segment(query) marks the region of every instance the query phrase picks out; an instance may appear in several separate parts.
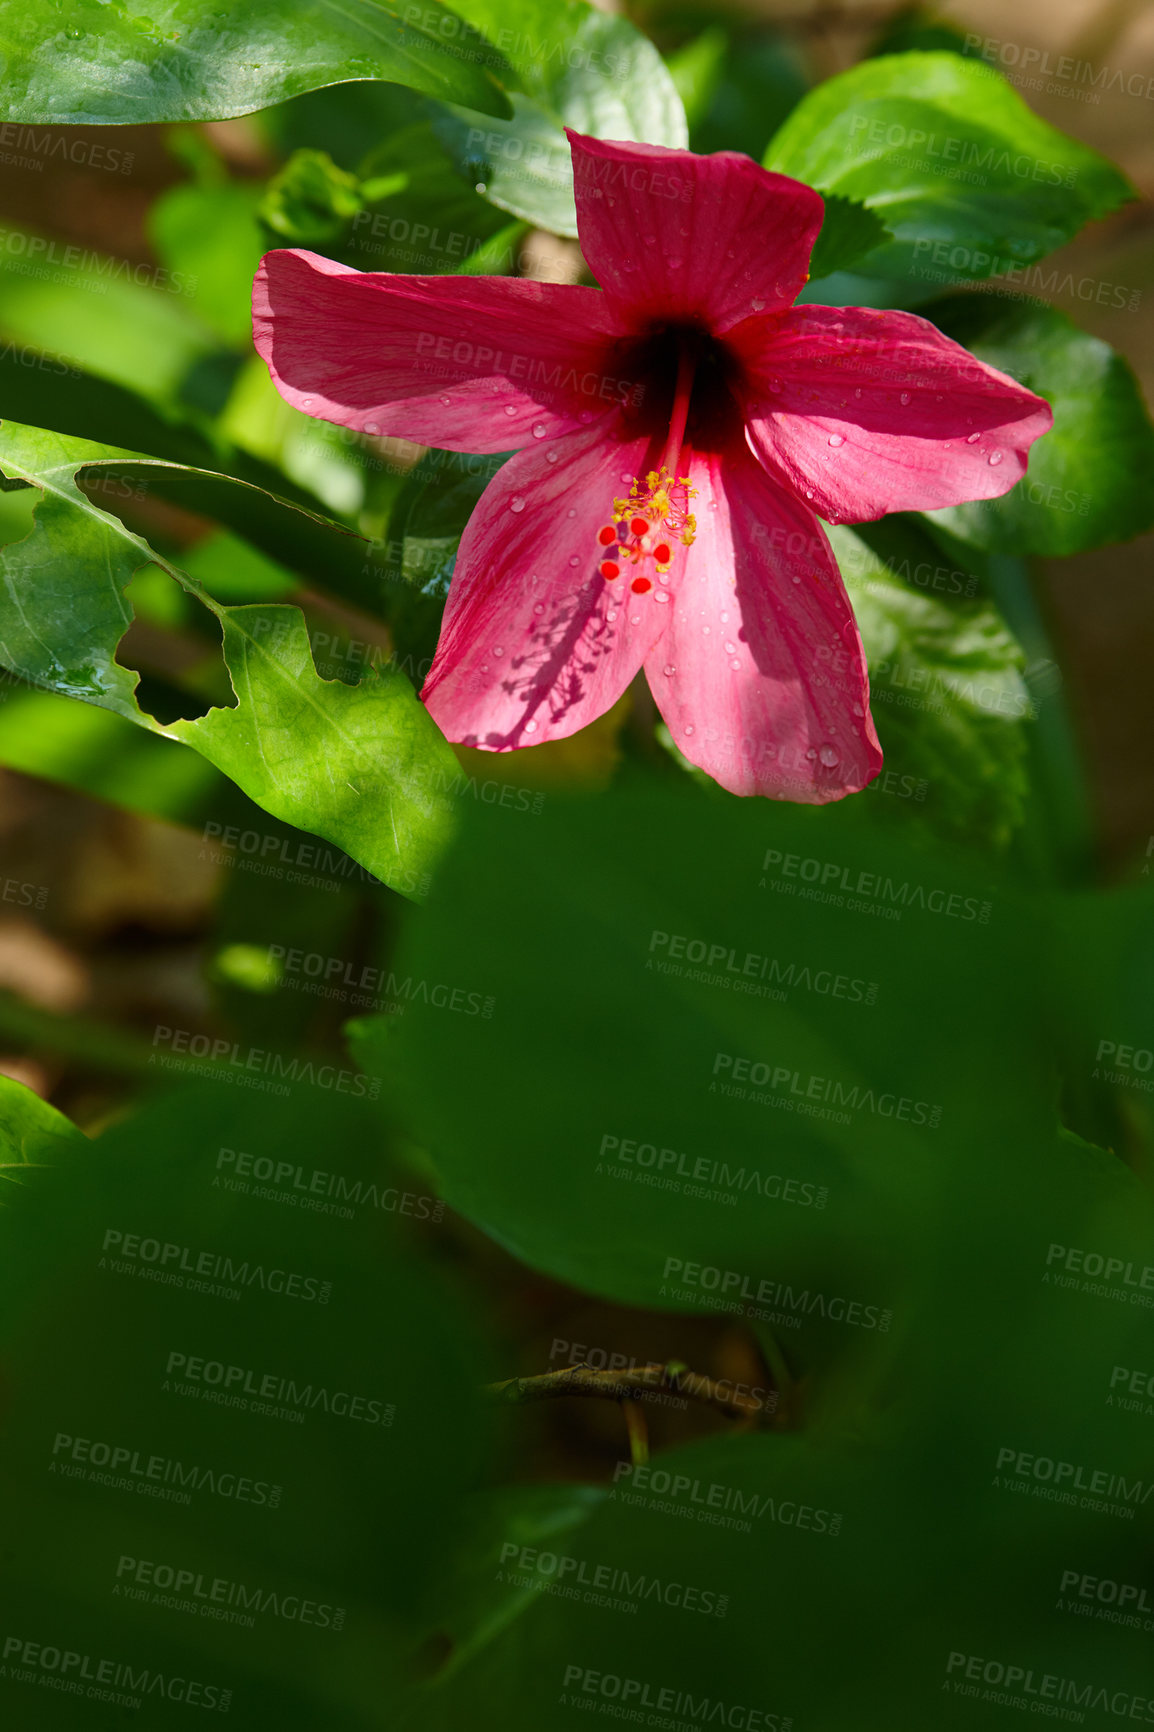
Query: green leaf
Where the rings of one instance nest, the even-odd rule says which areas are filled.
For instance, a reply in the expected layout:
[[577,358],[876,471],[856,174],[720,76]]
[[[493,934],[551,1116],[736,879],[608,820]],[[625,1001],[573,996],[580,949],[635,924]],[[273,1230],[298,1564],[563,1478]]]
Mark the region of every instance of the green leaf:
[[826,193],[824,219],[810,262],[809,277],[811,281],[853,268],[860,259],[893,236],[877,213],[858,201]]
[[479,123],[477,115],[442,109],[434,122],[456,166],[494,205],[558,234],[577,235],[570,153],[564,126],[598,137],[684,148],[688,137],[684,110],[671,76],[654,45],[623,17],[611,16],[580,0],[462,0],[458,11],[505,54],[521,79],[522,89],[512,95],[513,120]]
[[356,177],[339,168],[325,152],[308,149],[295,151],[283,168],[271,179],[259,204],[258,218],[282,245],[314,247],[328,243],[341,236],[362,207],[362,196]]
[[[711,80],[707,112],[690,122],[690,147],[702,153],[736,149],[758,161],[775,131],[804,96],[809,85],[795,42],[764,28],[734,30],[728,42],[722,63]],[[714,40],[716,27],[712,27],[697,42]],[[697,43],[682,52],[690,53]]]
[[691,141],[696,127],[704,121],[715,98],[722,79],[729,46],[729,34],[718,25],[704,30],[673,53],[666,56],[666,63],[685,109]]
[[[978,592],[978,578],[946,561],[915,520],[890,519],[879,525],[827,529],[846,584],[869,661],[872,712],[886,760],[883,772],[871,788],[882,811],[921,813],[939,835],[972,844],[979,837],[994,845],[1005,843],[1021,821],[1025,794],[1025,725],[1034,711],[1022,674],[1023,653],[994,605]],[[831,658],[823,678],[837,681],[836,658]]]
[[162,194],[149,209],[148,224],[150,238],[165,267],[195,285],[189,298],[196,313],[227,345],[248,351],[251,343],[251,307],[252,279],[266,246],[256,218],[261,194],[254,186],[234,181],[218,186],[181,185]]
[[985,295],[965,295],[935,303],[923,310],[942,330],[989,364],[1011,375],[1052,404],[1054,427],[1031,448],[1027,474],[1007,495],[926,514],[930,521],[980,548],[1000,552],[1061,556],[1129,539],[1148,529],[1154,520],[1154,431],[1131,367],[1108,344],[1080,330],[1065,315],[1050,307],[1017,304]]
[[[477,194],[450,163],[431,123],[427,120],[393,131],[361,164],[366,208],[334,256],[363,270],[429,274],[458,270],[470,262],[489,239],[507,227],[507,218]],[[480,267],[486,271],[511,270],[513,253]],[[369,192],[375,182],[389,190]]]
[[[622,1303],[666,1310],[715,1311],[719,1287],[678,1279],[690,1262],[739,1273],[729,1282],[836,1279],[869,1306],[897,1305],[893,1289],[944,1175],[972,1161],[973,1138],[999,1114],[1002,1135],[1030,1137],[1051,1124],[1047,1093],[1030,1079],[1031,930],[1008,886],[991,883],[990,871],[881,826],[868,798],[820,810],[626,786],[594,799],[549,801],[538,817],[485,808],[471,813],[390,967],[398,979],[451,981],[476,998],[477,1013],[452,1019],[414,1002],[396,1027],[370,1018],[355,1033],[362,1066],[391,1078],[431,1150],[452,1205],[532,1266]],[[803,1357],[849,1351],[847,1332],[807,1312],[785,1325]],[[980,1104],[955,1061],[977,1014],[985,1026]],[[1010,1041],[1004,1070],[994,1026]]]
[[1036,118],[1018,94],[983,62],[939,52],[899,54],[866,61],[814,89],[793,112],[765,151],[765,166],[866,205],[881,216],[893,235],[854,267],[868,275],[938,282],[939,250],[955,270],[977,279],[1038,260],[1072,237],[1086,222],[1102,217],[1135,195],[1126,178],[1105,158]]
[[[115,518],[91,504],[76,484],[77,473],[91,463],[118,457],[106,448],[8,424],[0,448],[0,469],[42,490],[31,536],[0,551],[5,596],[0,611],[0,652],[6,665],[32,683],[109,708],[156,733],[191,745],[272,814],[338,844],[385,883],[410,893],[418,889],[449,828],[444,782],[456,774],[456,760],[401,673],[372,667],[357,686],[318,677],[304,620],[298,609],[274,605],[227,607]],[[207,607],[219,624],[235,706],[163,726],[137,706],[137,673],[117,662],[117,649],[133,615],[125,593],[137,569],[151,562]]]
[[234,11],[222,11],[209,0],[134,0],[134,7],[102,5],[100,0],[58,0],[49,10],[7,8],[0,43],[7,64],[2,119],[35,124],[120,124],[221,119],[250,113],[300,93],[351,81],[384,79],[497,116],[509,112],[497,81],[503,70],[501,57],[476,39],[443,3],[420,10],[417,22],[388,0],[350,0],[338,7],[316,8],[301,0],[252,0]]
[[[124,1656],[138,1675],[203,1679],[239,1712],[292,1731],[369,1732],[411,1668],[418,1615],[433,1585],[455,1558],[487,1452],[494,1417],[480,1390],[494,1371],[464,1306],[422,1257],[400,1206],[432,1216],[437,1199],[399,1170],[361,1102],[337,1085],[338,1066],[310,1066],[316,1080],[273,1084],[273,1070],[236,1073],[248,1086],[187,1087],[151,1103],[90,1142],[77,1136],[52,1163],[5,1191],[0,1217],[5,1385],[4,1469],[25,1487],[5,1526],[8,1560],[21,1576],[24,1614],[36,1628],[53,1617],[83,1632],[94,1654]],[[210,1582],[242,1584],[251,1622],[188,1615],[178,1599],[168,1607],[128,1602],[123,1557],[178,1561]],[[187,1719],[188,1703],[153,1690],[147,1718],[165,1732]],[[54,1690],[39,1723],[52,1730],[74,1720],[75,1703]],[[397,1546],[404,1570],[384,1567],[382,1545]],[[198,1686],[200,1707],[230,1704]],[[211,1360],[230,1370],[227,1393]],[[105,1448],[119,1471],[99,1470]]]
[[84,1145],[86,1140],[78,1129],[63,1115],[28,1087],[6,1076],[0,1075],[0,1207],[7,1207],[12,1200],[8,1186],[25,1184],[35,1169],[55,1164],[72,1153],[76,1145]]

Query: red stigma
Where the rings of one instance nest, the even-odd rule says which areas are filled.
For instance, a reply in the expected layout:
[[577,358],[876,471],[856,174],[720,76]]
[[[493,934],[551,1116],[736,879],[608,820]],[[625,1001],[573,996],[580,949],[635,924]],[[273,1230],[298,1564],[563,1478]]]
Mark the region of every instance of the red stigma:
[[598,536],[598,540],[601,546],[607,547],[618,541],[618,535],[616,529],[611,526],[603,526],[599,532]]
[[620,568],[618,564],[611,560],[606,560],[601,562],[599,569],[601,574],[605,580],[610,581],[615,579],[619,576]]
[[640,517],[635,517],[631,519],[629,526],[631,534],[638,537],[642,537],[648,532],[650,525],[647,519]]
[[661,565],[667,564],[671,561],[672,555],[672,550],[668,543],[662,542],[653,550],[655,560]]
[[631,588],[634,593],[642,594],[650,590],[652,586],[651,582],[648,578],[638,577],[631,583]]

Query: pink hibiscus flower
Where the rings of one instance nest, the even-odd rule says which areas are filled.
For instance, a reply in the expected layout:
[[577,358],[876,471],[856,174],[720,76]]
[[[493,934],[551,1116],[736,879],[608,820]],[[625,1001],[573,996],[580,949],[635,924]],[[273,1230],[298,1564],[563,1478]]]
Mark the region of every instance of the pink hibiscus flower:
[[298,249],[271,252],[262,262],[254,288],[254,340],[281,395],[297,409],[355,429],[473,453],[515,452],[486,489],[462,537],[435,659],[421,696],[449,740],[498,752],[570,735],[609,709],[641,668],[680,751],[732,792],[822,803],[861,789],[882,768],[860,635],[819,514],[830,522],[871,520],[893,511],[932,509],[1006,493],[1024,473],[1029,445],[1052,425],[1047,404],[910,313],[794,305],[825,211],[818,193],[730,151],[708,156],[569,133],[582,252],[601,289],[512,279],[363,273]]

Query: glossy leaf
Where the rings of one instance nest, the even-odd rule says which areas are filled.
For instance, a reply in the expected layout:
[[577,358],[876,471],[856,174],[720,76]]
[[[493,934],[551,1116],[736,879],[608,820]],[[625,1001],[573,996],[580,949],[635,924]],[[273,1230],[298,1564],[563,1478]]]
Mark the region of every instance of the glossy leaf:
[[1016,91],[985,63],[940,52],[889,55],[865,62],[825,82],[804,98],[769,144],[764,166],[866,205],[880,215],[893,234],[854,267],[862,273],[921,282],[941,281],[938,250],[951,269],[978,280],[1039,259],[1071,238],[1086,222],[1102,217],[1135,195],[1125,177],[1105,158],[1036,117]]

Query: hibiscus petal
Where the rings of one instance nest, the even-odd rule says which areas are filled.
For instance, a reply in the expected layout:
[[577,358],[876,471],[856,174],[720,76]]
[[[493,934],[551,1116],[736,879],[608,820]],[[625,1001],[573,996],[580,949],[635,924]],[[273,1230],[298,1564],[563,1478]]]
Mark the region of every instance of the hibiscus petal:
[[982,363],[920,316],[905,312],[814,306],[796,307],[779,318],[751,320],[728,338],[745,369],[744,403],[751,444],[766,467],[831,521],[867,521],[898,510],[929,510],[1004,494],[1025,474],[1029,448],[1052,424],[1050,405],[1011,378]]
[[731,151],[705,156],[658,146],[604,141],[570,132],[579,233],[585,258],[612,303],[640,329],[663,319],[703,322],[717,335],[759,310],[789,307],[806,281],[810,256],[825,213],[821,196],[800,182],[763,170],[749,158]]
[[722,453],[691,457],[699,531],[688,556],[668,631],[644,664],[653,695],[682,753],[733,793],[823,804],[859,790],[881,770],[882,756],[869,712],[868,672],[857,626],[829,543],[810,511],[771,481],[739,440],[734,440]]
[[593,288],[496,277],[423,277],[360,272],[303,250],[289,249],[267,253],[256,275],[253,298],[254,341],[282,398],[306,413],[369,433],[384,433],[447,449],[484,453],[513,450],[536,438],[572,431],[602,413],[631,387],[614,376],[612,338],[615,330],[603,296]]
[[626,438],[619,416],[613,413],[593,426],[549,444],[524,450],[502,467],[482,495],[462,538],[435,659],[420,697],[449,740],[498,752],[569,736],[604,713],[619,698],[666,627],[671,610],[664,585],[637,596],[629,586],[641,573],[621,557],[619,577],[606,582],[598,568],[610,551],[598,544],[598,532],[611,521],[614,499],[627,494],[629,481],[652,466],[656,456],[648,438]]

